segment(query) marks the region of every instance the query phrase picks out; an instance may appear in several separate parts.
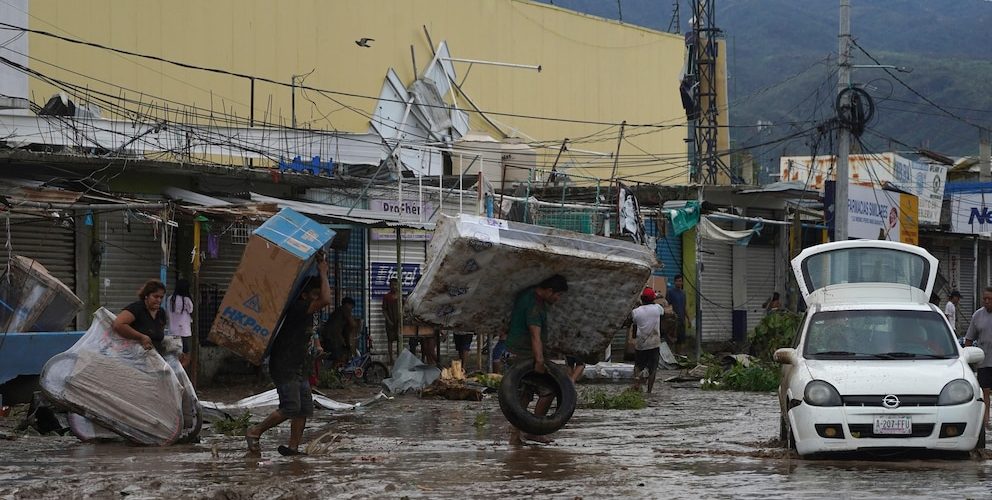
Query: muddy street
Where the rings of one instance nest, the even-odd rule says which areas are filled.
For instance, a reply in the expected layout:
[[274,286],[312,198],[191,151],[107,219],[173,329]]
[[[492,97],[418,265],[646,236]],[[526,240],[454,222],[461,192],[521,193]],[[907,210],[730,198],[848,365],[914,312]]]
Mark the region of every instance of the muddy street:
[[[287,424],[263,436],[263,458],[245,458],[243,438],[214,433],[206,426],[200,444],[148,449],[120,443],[83,444],[73,437],[20,436],[0,442],[0,498],[303,498],[322,497],[351,498],[554,497],[558,498],[618,496],[664,498],[793,498],[797,496],[874,497],[985,497],[992,493],[992,462],[973,457],[901,457],[893,459],[858,458],[822,460],[801,460],[779,448],[776,400],[772,394],[701,391],[693,384],[659,384],[646,409],[633,411],[578,409],[569,425],[556,434],[554,445],[508,446],[507,428],[494,397],[481,402],[428,400],[407,394],[348,414],[321,413],[309,423],[305,442],[323,436],[330,444],[323,453],[301,458],[281,457],[274,449],[288,437]],[[343,401],[362,401],[375,394],[374,388],[352,388],[327,394]],[[581,384],[580,398],[594,390],[621,391],[620,384]]]

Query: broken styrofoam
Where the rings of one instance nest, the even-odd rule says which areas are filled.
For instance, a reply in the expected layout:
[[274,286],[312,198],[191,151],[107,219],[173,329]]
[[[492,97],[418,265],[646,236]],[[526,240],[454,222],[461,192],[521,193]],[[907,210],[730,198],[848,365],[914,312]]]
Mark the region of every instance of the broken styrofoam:
[[40,385],[46,397],[58,404],[138,444],[155,445],[169,445],[181,438],[194,436],[199,430],[197,423],[199,408],[192,387],[180,365],[181,377],[156,350],[145,350],[138,341],[124,338],[111,330],[116,315],[101,307],[94,315],[94,319],[89,329],[70,349],[53,357],[45,364],[40,377]]
[[447,328],[496,334],[503,330],[509,318],[515,295],[555,274],[566,276],[569,288],[549,314],[549,349],[580,356],[603,352],[637,301],[639,295],[657,263],[654,253],[646,247],[625,241],[509,221],[465,215],[441,218],[428,249],[428,260],[421,280],[405,302],[408,309],[417,320]]

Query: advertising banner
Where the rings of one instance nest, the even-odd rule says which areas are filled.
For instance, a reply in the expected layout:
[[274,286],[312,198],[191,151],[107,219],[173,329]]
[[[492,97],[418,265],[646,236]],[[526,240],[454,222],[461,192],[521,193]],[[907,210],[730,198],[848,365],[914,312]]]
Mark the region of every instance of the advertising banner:
[[985,234],[992,233],[992,194],[984,193],[955,193],[950,195],[951,227],[951,232],[967,234]]
[[370,284],[370,293],[372,297],[383,297],[389,290],[389,281],[392,277],[400,279],[401,290],[405,294],[411,292],[414,288],[421,275],[421,264],[402,264],[402,278],[398,278],[396,270],[396,263],[372,262],[370,266],[371,275]]
[[[850,185],[848,189],[848,238],[865,239],[882,239],[918,245],[918,201],[914,195],[855,185]],[[834,182],[830,181],[826,184],[825,197],[828,213],[833,214]],[[828,218],[828,225],[832,233],[834,225],[832,218]]]

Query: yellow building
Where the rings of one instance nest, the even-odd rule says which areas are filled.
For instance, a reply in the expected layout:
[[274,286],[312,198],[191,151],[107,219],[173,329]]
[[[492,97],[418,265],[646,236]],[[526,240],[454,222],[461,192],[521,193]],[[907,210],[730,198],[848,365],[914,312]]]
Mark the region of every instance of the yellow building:
[[[256,124],[292,125],[295,110],[296,127],[365,133],[389,68],[408,86],[430,61],[443,40],[453,58],[541,67],[541,71],[520,67],[452,61],[462,93],[444,97],[469,114],[471,131],[499,138],[516,137],[537,148],[537,168],[551,169],[563,139],[571,141],[558,167],[577,177],[611,178],[621,121],[625,123],[617,176],[676,185],[688,183],[686,117],[677,91],[685,52],[684,37],[599,18],[525,0],[279,0],[171,0],[97,1],[19,0],[26,10],[29,28],[126,51],[257,78],[254,82],[242,77],[188,68],[32,33],[29,37],[29,67],[43,75],[72,83],[89,92],[119,96],[149,104],[168,105],[172,114],[164,118],[196,120],[183,106],[195,106],[218,115],[253,116]],[[57,89],[35,77],[28,84],[33,101],[41,104]],[[164,114],[163,110],[147,106],[147,115]]]

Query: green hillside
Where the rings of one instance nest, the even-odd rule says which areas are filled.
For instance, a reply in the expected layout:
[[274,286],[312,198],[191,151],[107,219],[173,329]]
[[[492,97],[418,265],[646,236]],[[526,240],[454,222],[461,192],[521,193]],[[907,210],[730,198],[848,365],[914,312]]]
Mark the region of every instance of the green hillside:
[[[855,69],[852,81],[865,87],[877,104],[877,115],[863,138],[870,149],[903,149],[907,146],[929,148],[951,156],[978,153],[977,126],[992,127],[992,38],[992,2],[985,0],[851,0],[852,33],[858,44],[883,64],[908,67],[911,73],[888,72],[880,69]],[[790,134],[808,122],[826,119],[832,115],[832,102],[836,89],[836,63],[839,2],[835,0],[716,0],[716,25],[724,31],[728,44],[728,68],[731,76],[730,87],[732,137],[737,145],[757,144]],[[555,5],[617,20],[621,11],[625,22],[666,31],[673,18],[670,0],[620,0],[587,0],[553,0]],[[811,147],[808,140],[800,139],[760,149],[755,156],[769,158],[784,154],[809,154]],[[685,30],[691,13],[688,1],[681,0],[679,22]],[[856,47],[852,52],[855,64],[875,64]],[[759,131],[756,125],[760,121],[773,124]],[[929,103],[902,84],[933,102]]]

